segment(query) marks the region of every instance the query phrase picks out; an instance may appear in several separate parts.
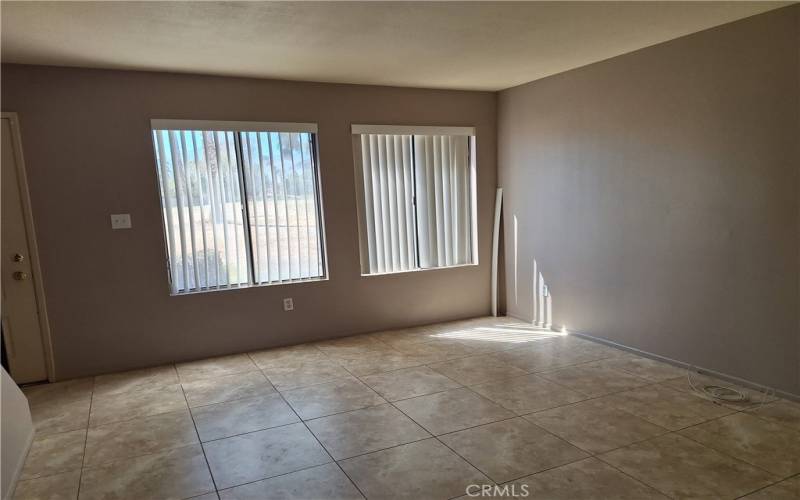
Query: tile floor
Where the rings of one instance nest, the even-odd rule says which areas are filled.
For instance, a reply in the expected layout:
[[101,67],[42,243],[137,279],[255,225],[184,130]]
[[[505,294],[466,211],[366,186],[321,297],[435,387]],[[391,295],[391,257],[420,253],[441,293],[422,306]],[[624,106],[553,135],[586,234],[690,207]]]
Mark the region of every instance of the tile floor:
[[25,388],[38,429],[14,499],[249,499],[470,498],[485,487],[498,498],[582,499],[709,498],[800,499],[800,404],[771,398],[764,404],[718,405],[693,394],[683,370],[576,337],[540,330],[510,318],[480,318],[472,320],[378,333]]

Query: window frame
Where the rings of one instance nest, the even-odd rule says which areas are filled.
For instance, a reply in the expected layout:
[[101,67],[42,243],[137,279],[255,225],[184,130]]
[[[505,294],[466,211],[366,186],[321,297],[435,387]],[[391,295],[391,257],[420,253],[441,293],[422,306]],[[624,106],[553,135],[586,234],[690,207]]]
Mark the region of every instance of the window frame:
[[[322,175],[318,139],[318,124],[309,122],[267,122],[211,120],[173,119],[152,118],[150,122],[149,135],[153,148],[153,164],[156,168],[155,179],[160,215],[167,273],[167,287],[169,296],[174,297],[207,293],[328,281],[330,278],[327,254],[327,242],[322,189]],[[236,162],[247,263],[247,275],[248,283],[172,291],[173,275],[164,209],[164,201],[161,194],[160,172],[158,146],[153,139],[153,133],[158,130],[221,132],[233,132]],[[308,133],[310,137],[309,151],[315,192],[315,209],[318,223],[317,234],[321,265],[321,276],[256,283],[254,257],[248,204],[250,200],[247,194],[241,133],[247,132],[282,133]]]
[[[359,271],[361,277],[372,277],[429,271],[434,271],[479,266],[478,236],[479,232],[477,213],[478,190],[477,183],[477,151],[476,128],[468,126],[431,126],[397,125],[351,124],[351,136],[354,165],[359,242]],[[419,217],[418,210],[416,184],[417,169],[414,160],[414,135],[418,136],[431,135],[468,135],[468,150],[467,155],[470,172],[470,201],[471,263],[425,267],[420,267]],[[361,136],[367,134],[396,135],[411,135],[412,181],[412,198],[414,218],[414,237],[415,267],[411,269],[377,272],[368,272],[368,264],[369,254],[366,215],[366,202],[361,145]]]

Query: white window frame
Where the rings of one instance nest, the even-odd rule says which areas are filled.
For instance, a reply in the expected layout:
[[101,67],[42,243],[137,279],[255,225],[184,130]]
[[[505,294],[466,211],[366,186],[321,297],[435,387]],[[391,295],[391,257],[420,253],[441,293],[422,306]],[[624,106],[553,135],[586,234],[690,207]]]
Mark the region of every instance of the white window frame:
[[[241,121],[172,119],[155,118],[150,120],[150,141],[155,130],[178,130],[231,132],[235,134],[245,132],[312,133],[311,150],[314,167],[314,184],[316,192],[317,217],[321,258],[321,276],[306,278],[299,278],[280,281],[256,283],[252,275],[252,253],[254,252],[250,238],[249,218],[246,211],[242,214],[245,231],[246,254],[250,260],[248,274],[249,284],[234,284],[223,287],[210,287],[186,290],[176,292],[172,290],[172,274],[168,235],[164,213],[161,214],[162,234],[166,255],[167,283],[170,296],[176,297],[196,294],[274,286],[280,286],[325,281],[329,280],[329,270],[322,187],[322,173],[317,135],[319,126],[315,123],[297,122],[263,122]],[[243,207],[247,204],[246,191],[243,186],[244,178],[242,160],[237,152],[237,164],[240,183],[240,194]],[[161,187],[158,174],[156,180],[156,187],[159,194],[159,207],[163,213],[163,201],[161,197]],[[158,170],[158,146],[153,143],[154,152],[153,163]]]
[[[475,127],[452,126],[391,125],[369,124],[351,124],[351,131],[355,176],[360,258],[360,276],[371,277],[426,271],[438,271],[477,266],[479,265],[477,203],[477,147]],[[438,135],[469,136],[470,197],[470,212],[471,252],[472,262],[447,266],[443,265],[432,267],[420,267],[418,257],[415,268],[395,271],[369,272],[368,225],[365,217],[366,213],[361,138],[365,134],[398,135]],[[414,203],[414,249],[419,255],[416,201]],[[411,190],[416,200],[416,186]],[[411,154],[413,163],[414,152],[412,148]]]

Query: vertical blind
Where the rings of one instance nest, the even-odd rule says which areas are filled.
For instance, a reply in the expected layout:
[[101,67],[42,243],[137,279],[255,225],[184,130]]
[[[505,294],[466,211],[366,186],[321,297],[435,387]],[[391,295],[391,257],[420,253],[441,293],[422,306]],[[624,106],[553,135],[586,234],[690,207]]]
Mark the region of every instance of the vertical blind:
[[419,232],[421,233],[419,250],[420,267],[425,268],[468,264],[472,262],[471,191],[471,175],[469,163],[469,138],[465,136],[415,136],[415,146],[416,184]]
[[360,148],[360,165],[356,165],[359,191],[363,196],[359,201],[359,221],[361,233],[362,271],[366,274],[385,273],[468,264],[475,262],[474,237],[474,214],[475,194],[473,156],[473,138],[465,134],[434,134],[424,135],[409,133],[386,134],[378,133],[356,133],[358,129],[354,126],[356,143]]
[[362,155],[363,183],[365,198],[364,216],[368,249],[369,272],[378,273],[395,272],[413,269],[417,266],[416,244],[416,225],[413,202],[414,180],[412,157],[412,135],[397,135],[365,134],[360,137]]
[[310,134],[297,133],[247,132],[241,134],[244,163],[244,174],[253,252],[255,283],[268,283],[322,277],[322,256],[318,234],[317,196]]
[[319,278],[324,276],[323,243],[314,140],[313,133],[254,130],[203,130],[157,128],[154,120],[153,136],[169,263],[171,293],[219,289],[257,284],[269,284]]

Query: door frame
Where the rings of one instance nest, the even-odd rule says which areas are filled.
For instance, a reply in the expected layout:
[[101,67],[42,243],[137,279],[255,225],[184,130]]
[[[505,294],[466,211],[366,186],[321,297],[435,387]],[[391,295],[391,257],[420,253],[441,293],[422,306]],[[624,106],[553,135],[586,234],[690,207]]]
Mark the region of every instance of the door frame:
[[[3,111],[0,118],[8,120],[11,132],[11,138],[13,146],[13,153],[17,170],[18,186],[23,214],[23,222],[25,226],[29,255],[38,314],[48,380],[52,382],[55,378],[55,366],[53,354],[51,334],[47,312],[44,289],[34,222],[32,211],[22,145],[18,114],[14,112],[7,112]],[[6,335],[6,342],[10,339],[12,343],[11,335]]]

